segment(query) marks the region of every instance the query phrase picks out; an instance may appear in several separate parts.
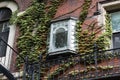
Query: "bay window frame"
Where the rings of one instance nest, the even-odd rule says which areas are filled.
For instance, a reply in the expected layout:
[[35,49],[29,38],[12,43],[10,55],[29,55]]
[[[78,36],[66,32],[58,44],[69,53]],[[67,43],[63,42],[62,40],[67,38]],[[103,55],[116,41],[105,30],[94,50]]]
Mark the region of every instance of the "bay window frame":
[[[50,32],[50,36],[48,49],[48,53],[46,54],[51,55],[64,54],[64,53],[75,52],[76,50],[75,46],[76,48],[75,41],[75,27],[77,20],[76,18],[66,18],[68,19],[64,19],[55,21],[54,20],[51,24],[50,30],[51,28]],[[67,30],[67,44],[66,42],[67,45],[63,47],[59,48],[54,48],[53,44],[54,46],[54,42],[52,41],[54,41],[53,36],[56,31],[56,30],[60,29],[61,28],[65,29],[66,32]],[[64,26],[55,26],[57,27],[53,26],[56,24],[62,24],[60,25],[64,24]]]

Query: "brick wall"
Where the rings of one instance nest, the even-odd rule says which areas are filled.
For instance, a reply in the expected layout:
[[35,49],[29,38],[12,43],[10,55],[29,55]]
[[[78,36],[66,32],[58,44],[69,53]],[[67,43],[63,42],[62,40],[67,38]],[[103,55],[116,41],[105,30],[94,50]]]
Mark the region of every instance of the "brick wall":
[[[21,12],[26,10],[31,4],[31,1],[33,0],[15,0],[19,8],[18,10]],[[16,71],[16,65],[15,67],[16,63],[17,54],[13,52],[11,60],[12,65],[11,63],[10,68],[10,69],[12,72]],[[19,32],[19,27],[17,26],[16,28],[15,35],[13,48],[17,51],[18,51],[17,46],[17,39],[20,33]]]
[[[59,7],[57,10],[56,15],[55,13],[54,19],[61,19],[71,17],[79,18],[81,10],[82,10],[82,5],[83,7],[84,0],[64,0],[64,1]],[[19,7],[19,11],[21,12],[26,10],[31,4],[31,1],[33,0],[15,0]],[[95,16],[93,14],[96,10],[96,1],[98,0],[92,0],[92,3],[89,9],[89,12],[88,17]],[[17,50],[16,46],[16,42],[19,34],[19,31],[17,27],[16,33],[14,45],[14,49]],[[90,22],[97,19],[92,19],[93,18],[86,20],[85,23],[86,24],[92,23]],[[13,55],[12,58],[12,62],[15,62],[16,56],[17,55]],[[12,66],[11,65],[11,69],[14,70]]]
[[15,0],[19,7],[19,11],[23,11],[27,9],[25,8],[28,8],[31,4],[32,0]]
[[[85,0],[65,0],[64,3],[61,4],[58,9],[54,17],[54,19],[56,19],[60,18],[60,19],[68,17],[74,17],[79,18],[80,14],[84,1]],[[93,16],[93,14],[96,10],[96,4],[97,0],[92,0],[92,3],[90,7],[88,13],[89,11],[88,17]]]

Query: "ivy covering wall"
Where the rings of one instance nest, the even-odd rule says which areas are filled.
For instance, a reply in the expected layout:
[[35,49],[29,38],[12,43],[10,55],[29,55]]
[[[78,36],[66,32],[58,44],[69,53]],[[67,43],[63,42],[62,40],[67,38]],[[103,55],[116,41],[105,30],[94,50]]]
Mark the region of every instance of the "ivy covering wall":
[[[21,55],[25,57],[28,56],[29,61],[33,62],[38,60],[38,57],[40,54],[45,55],[42,57],[46,57],[45,56],[47,52],[47,46],[49,45],[47,42],[49,34],[50,28],[50,22],[54,16],[58,7],[63,1],[64,0],[52,0],[47,4],[46,0],[45,2],[40,2],[37,0],[35,0],[31,6],[26,10],[24,14],[20,15],[18,18],[13,20],[13,22],[17,24],[19,26],[20,30],[20,36],[19,36],[17,44],[20,54]],[[109,41],[108,41],[111,37],[111,32],[112,34],[111,27],[110,18],[107,14],[106,17],[106,25],[101,27],[97,26],[97,22],[94,22],[94,21],[86,27],[85,31],[83,27],[84,22],[86,19],[88,14],[88,10],[91,4],[91,0],[84,0],[84,1],[83,5],[82,10],[79,17],[79,21],[76,26],[76,44],[78,45],[77,48],[77,53],[81,54],[85,54],[88,53],[93,52],[93,46],[95,43],[97,44],[99,49],[104,49],[109,46]],[[18,63],[22,63],[19,61],[21,61],[19,57],[18,58]],[[95,31],[99,31],[103,33],[99,34]],[[102,32],[103,28],[104,28],[105,32]],[[17,65],[20,66],[20,64]],[[49,75],[50,76],[53,74]],[[46,7],[46,3],[47,5]]]
[[[62,0],[51,0],[47,6],[46,5],[47,3],[46,2],[42,2],[42,3],[37,0],[35,0],[31,6],[24,12],[26,13],[24,13],[17,18],[17,20],[15,20],[15,24],[16,22],[20,29],[20,35],[18,39],[17,45],[21,56],[28,56],[29,61],[37,61],[40,54],[44,55],[47,51],[47,47],[48,43],[47,42],[47,38],[49,34],[50,26],[50,22],[53,17],[54,16],[58,6],[61,4]],[[21,61],[19,57],[18,60],[18,61]],[[19,63],[21,62],[17,62]]]
[[[18,17],[17,21],[17,25],[19,25],[20,29],[20,35],[18,41],[18,47],[21,55],[24,56],[28,55],[29,59],[35,61],[36,61],[39,54],[43,54],[47,52],[47,37],[49,34],[49,27],[50,21],[53,17],[55,13],[57,8],[62,1],[56,0],[52,0],[54,1],[51,1],[49,6],[46,6],[46,3],[40,3],[36,1],[33,2],[32,6],[28,8],[24,14]],[[88,53],[92,51],[93,49],[93,47],[92,47],[94,43],[97,43],[100,49],[102,49],[106,47],[106,44],[108,47],[108,37],[109,39],[111,35],[111,31],[110,22],[108,18],[108,16],[106,16],[106,24],[107,22],[105,29],[106,27],[106,32],[101,35],[96,39],[96,34],[94,29],[101,29],[100,27],[96,28],[96,22],[91,23],[86,30],[83,30],[82,25],[84,22],[87,16],[89,7],[90,7],[91,1],[89,0],[85,0],[85,1],[82,8],[83,8],[80,14],[79,21],[76,27],[76,36],[78,47],[77,51],[79,52],[77,53]],[[88,31],[92,30],[91,31],[91,32]]]
[[[76,41],[78,45],[78,50],[77,48],[78,53],[83,54],[89,53],[93,52],[94,44],[96,44],[98,48],[98,49],[102,50],[108,48],[110,45],[110,41],[112,33],[111,24],[111,20],[109,15],[106,15],[106,19],[105,23],[106,22],[105,26],[98,26],[98,23],[96,19],[96,21],[92,21],[92,23],[85,25],[87,26],[82,26],[84,25],[84,21],[86,20],[88,13],[89,10],[88,10],[91,4],[91,0],[83,0],[85,1],[83,5],[82,10],[80,14],[79,21],[77,24],[76,29],[76,37],[77,41]],[[85,29],[82,27],[86,27],[86,29]]]
[[[83,27],[84,22],[86,19],[88,14],[88,10],[91,4],[91,0],[84,0],[84,2],[81,13],[80,14],[79,20],[76,26],[76,43],[78,46],[77,45],[77,50],[78,54],[88,54],[92,52],[93,52],[94,45],[95,43],[98,47],[98,49],[102,50],[107,48],[108,46],[109,48],[110,42],[109,44],[111,37],[112,31],[111,26],[111,22],[110,22],[111,20],[109,16],[110,15],[106,15],[106,22],[105,26],[99,26],[98,27],[97,22],[93,21],[92,23],[87,25],[85,30]],[[48,80],[51,79],[51,78],[59,75],[61,71],[67,70],[69,66],[71,66],[72,63],[73,66],[77,64],[73,62],[70,62],[70,64],[68,63],[63,64],[50,74],[46,77],[48,77]],[[82,56],[81,59],[83,58],[83,61],[86,60],[86,63],[89,64],[93,64],[94,62],[94,55],[89,54],[91,55],[87,56],[89,55],[85,56]],[[91,60],[86,58],[90,58],[89,57],[91,56]],[[99,59],[98,57],[98,60],[102,60],[102,58]],[[105,30],[104,32],[102,31]],[[66,66],[67,64],[67,68]]]

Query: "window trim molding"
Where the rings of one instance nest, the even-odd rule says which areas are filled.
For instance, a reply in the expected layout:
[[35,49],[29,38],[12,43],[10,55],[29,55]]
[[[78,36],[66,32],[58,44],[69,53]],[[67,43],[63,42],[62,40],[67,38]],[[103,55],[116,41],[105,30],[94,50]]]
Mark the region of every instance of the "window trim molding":
[[[119,8],[120,6],[119,7],[115,7],[115,6],[120,5],[120,1],[105,1],[105,2],[99,2],[100,5],[99,5],[99,7],[101,11],[101,15],[98,16],[98,21],[99,23],[98,23],[100,26],[104,26],[105,25],[105,16],[108,11],[108,13],[112,13],[112,10],[113,12],[117,12],[116,10],[118,9],[120,9],[120,8]],[[113,38],[112,37],[113,37],[113,34],[115,34],[112,32],[111,40],[110,40],[110,48],[113,48]],[[104,32],[105,30],[103,32]],[[113,7],[114,6],[114,7]],[[120,11],[120,10],[119,10]]]
[[[12,58],[12,50],[10,50],[10,48],[8,46],[6,50],[6,56],[5,57],[2,57],[2,61],[4,61],[5,60],[5,62],[4,62],[5,64],[2,63],[1,61],[0,64],[2,64],[6,69],[10,69],[10,65],[11,65],[11,58]],[[2,1],[0,2],[0,8],[4,7],[9,8],[12,11],[13,14],[16,10],[18,10],[18,7],[16,3],[12,1]],[[10,46],[13,47],[13,44],[14,44],[14,38],[15,38],[16,26],[13,24],[13,25],[9,25],[8,27],[11,29],[9,30],[8,43]],[[11,51],[11,52],[10,52]]]
[[[73,17],[69,17],[69,18],[60,19],[52,20],[51,25],[51,29],[50,27],[51,31],[50,29],[50,35],[49,44],[48,53],[46,54],[50,55],[54,55],[64,53],[66,53],[66,49],[68,53],[69,52],[73,52],[72,51],[75,52],[75,44],[73,47],[73,43],[75,42],[72,42],[76,40],[71,39],[71,37],[69,36],[73,35],[73,31],[75,31],[71,29],[73,29],[73,26],[75,30],[75,26],[78,19]],[[67,32],[68,33],[67,36],[67,46],[65,46],[65,47],[54,50],[53,51],[54,47],[53,45],[52,47],[53,41],[53,34],[55,33],[52,33],[56,31],[53,31],[54,26],[53,23],[57,23],[58,22],[62,23],[63,22],[67,22],[67,27],[62,27],[64,26],[58,27],[54,30],[58,30],[60,28],[64,28]],[[69,49],[70,51],[68,51]],[[74,33],[75,35],[75,32]]]
[[[56,34],[53,32],[56,32],[56,30],[58,30],[60,28],[64,28],[65,30],[65,27],[57,27],[55,30],[55,31],[52,29],[56,27],[53,26],[53,24],[51,24],[51,28],[50,37],[50,43],[49,47],[51,47],[48,52],[54,51],[52,52],[60,51],[68,48],[67,47],[67,46],[60,48],[56,49],[53,45],[54,45],[53,42],[54,38],[53,40],[53,34]],[[62,22],[64,22],[64,20],[62,21],[56,21],[61,23]],[[67,35],[67,41],[68,39],[68,33]],[[67,31],[69,31],[68,28]],[[65,19],[65,21],[66,21],[66,20]],[[56,23],[56,22],[55,21],[55,23]],[[68,45],[68,42],[67,43]],[[54,50],[53,51],[53,49],[54,49]]]
[[16,12],[14,11],[18,10],[18,7],[16,3],[12,1],[4,1],[0,2],[0,8],[5,7],[9,8],[12,12]]
[[[98,23],[99,21],[98,25],[103,26],[105,25],[105,18],[106,12],[110,12],[112,10],[110,10],[113,5],[115,6],[116,5],[120,5],[120,1],[109,1],[105,2],[99,2],[99,9],[101,12],[100,16],[99,14],[98,17]],[[107,8],[110,7],[110,9]],[[120,8],[119,7],[119,9],[120,9]]]
[[[58,27],[55,29],[56,30],[52,32],[54,33],[55,35],[56,31],[60,28]],[[66,31],[67,31],[69,30],[65,27],[59,27],[62,28]]]

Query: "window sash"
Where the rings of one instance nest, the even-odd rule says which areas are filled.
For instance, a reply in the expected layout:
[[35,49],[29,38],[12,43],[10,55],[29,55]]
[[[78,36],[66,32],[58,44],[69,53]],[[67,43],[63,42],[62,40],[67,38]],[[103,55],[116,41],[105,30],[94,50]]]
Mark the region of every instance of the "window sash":
[[112,28],[113,33],[118,32],[120,32],[120,11],[118,12],[111,13],[111,16]]
[[1,21],[5,21],[9,20],[12,14],[12,11],[8,8],[0,8],[0,23]]
[[113,48],[120,48],[120,32],[116,33],[113,33],[112,39],[113,37]]
[[54,34],[54,38],[53,36],[54,42],[54,47],[57,48],[62,48],[67,46],[67,39],[68,35],[67,37],[68,32],[66,31],[64,32],[62,32]]
[[[5,57],[6,55],[6,50],[7,46],[0,38],[0,57]],[[8,40],[9,31],[4,32],[0,33],[0,36],[6,43]]]
[[[9,30],[9,26],[8,28],[9,22],[4,22],[0,24],[0,37],[6,42],[8,42]],[[0,57],[5,57],[6,55],[6,50],[7,46],[0,38]]]

